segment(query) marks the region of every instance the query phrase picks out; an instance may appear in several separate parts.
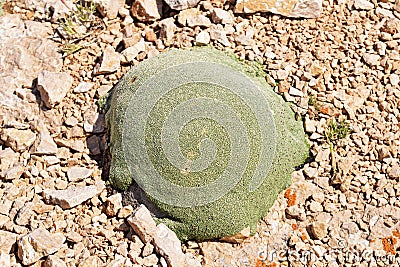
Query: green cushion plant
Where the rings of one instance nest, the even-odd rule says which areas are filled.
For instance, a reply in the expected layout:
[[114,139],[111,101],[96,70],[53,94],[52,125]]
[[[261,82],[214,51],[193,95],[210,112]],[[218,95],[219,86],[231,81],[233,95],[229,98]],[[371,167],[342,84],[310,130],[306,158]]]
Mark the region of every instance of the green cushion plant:
[[126,74],[113,90],[108,102],[107,121],[110,132],[110,150],[111,154],[110,181],[118,189],[127,190],[133,180],[141,187],[153,204],[168,216],[161,220],[175,231],[182,240],[194,239],[199,240],[211,239],[235,234],[248,227],[254,232],[259,219],[265,215],[279,193],[289,185],[291,172],[295,166],[302,164],[308,155],[308,147],[301,122],[295,120],[293,112],[265,81],[263,69],[255,64],[250,65],[240,61],[234,56],[206,47],[187,50],[171,50],[156,57],[143,61]]

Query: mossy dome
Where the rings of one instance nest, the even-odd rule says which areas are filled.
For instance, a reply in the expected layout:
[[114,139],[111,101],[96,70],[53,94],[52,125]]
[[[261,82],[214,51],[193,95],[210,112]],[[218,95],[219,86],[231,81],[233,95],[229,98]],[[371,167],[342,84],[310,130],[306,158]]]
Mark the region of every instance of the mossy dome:
[[302,164],[308,155],[308,147],[301,122],[296,120],[290,108],[272,89],[266,82],[262,69],[256,64],[246,64],[235,57],[211,48],[195,48],[188,50],[172,50],[142,62],[128,72],[114,88],[109,99],[107,121],[110,132],[110,150],[111,156],[110,181],[114,187],[125,191],[134,180],[154,205],[168,217],[162,220],[183,240],[193,239],[198,240],[212,239],[235,234],[248,227],[254,232],[259,219],[265,215],[279,193],[289,185],[291,174],[295,166]]

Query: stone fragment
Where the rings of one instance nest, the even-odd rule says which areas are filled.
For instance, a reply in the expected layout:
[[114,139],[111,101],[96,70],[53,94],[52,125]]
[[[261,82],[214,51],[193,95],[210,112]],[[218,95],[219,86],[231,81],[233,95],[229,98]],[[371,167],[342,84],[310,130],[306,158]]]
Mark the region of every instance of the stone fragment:
[[3,252],[0,252],[0,266],[5,267],[11,267],[11,264],[10,255]]
[[60,103],[66,95],[70,89],[72,85],[73,79],[69,74],[64,72],[60,73],[47,71],[41,71],[38,76],[38,81],[37,88],[40,93],[42,101],[43,101],[46,107],[51,108]]
[[162,10],[162,0],[135,0],[135,1],[132,5],[131,11],[133,16],[134,17],[138,19],[140,21],[153,21],[157,20],[161,18]]
[[390,84],[395,87],[397,87],[399,85],[400,79],[399,75],[392,73],[394,74],[390,74],[389,77]]
[[234,20],[233,16],[227,11],[224,10],[220,8],[216,8],[212,10],[211,15],[212,21],[216,24],[233,24]]
[[69,232],[68,234],[67,232],[66,239],[69,241],[74,243],[78,243],[82,241],[83,237],[79,233],[75,232]]
[[177,19],[178,23],[182,26],[187,26],[187,21],[189,18],[197,16],[199,11],[195,8],[189,8],[191,9],[182,10],[184,11],[179,12]]
[[148,256],[143,258],[142,262],[141,262],[143,266],[149,267],[152,266],[157,266],[158,260],[157,256],[154,254]]
[[83,93],[89,91],[94,85],[93,83],[89,82],[80,82],[73,90],[74,93]]
[[289,218],[293,218],[298,220],[303,221],[306,219],[306,215],[304,211],[297,206],[299,205],[295,205],[293,206],[287,207],[285,211],[287,215]]
[[160,24],[160,38],[164,40],[164,44],[167,45],[171,44],[171,40],[173,39],[175,30],[175,28],[176,30],[175,19],[171,17],[172,18],[167,18],[160,21],[159,26]]
[[95,0],[94,2],[98,4],[97,6],[97,10],[101,13],[102,16],[106,16],[109,19],[115,19],[117,16],[120,9],[124,7],[125,1],[126,0]]
[[171,9],[180,10],[188,9],[196,6],[200,1],[201,0],[164,0],[165,2]]
[[201,31],[196,37],[195,41],[196,45],[206,45],[210,43],[210,37],[209,33],[205,31]]
[[8,254],[11,252],[12,248],[16,242],[18,234],[12,233],[8,231],[0,230],[0,253],[4,253]]
[[398,12],[400,12],[400,0],[396,0],[394,6],[394,10]]
[[183,251],[182,253],[181,243],[174,232],[162,223],[157,226],[157,230],[154,238],[153,243],[157,252],[167,260],[168,266],[184,266],[185,258]]
[[94,171],[85,167],[79,167],[75,166],[68,169],[67,174],[68,180],[71,182],[76,182],[87,178],[90,177],[93,172]]
[[34,154],[41,155],[55,155],[57,152],[57,146],[53,139],[50,135],[49,131],[45,128],[43,126],[38,135],[38,140],[36,148]]
[[232,243],[234,243],[238,244],[242,243],[246,240],[251,236],[250,227],[247,227],[238,233],[234,235],[221,238],[221,241]]
[[137,56],[140,52],[142,52],[146,51],[146,45],[144,41],[144,39],[142,39],[134,45],[132,46],[130,46],[121,52],[121,62],[124,64],[130,63],[130,62],[134,61]]
[[54,255],[50,255],[43,264],[43,267],[67,267],[66,263],[62,260],[56,256]]
[[380,56],[375,54],[365,53],[363,56],[364,61],[369,65],[371,66],[375,66],[379,64]]
[[300,97],[304,96],[304,93],[300,90],[294,87],[289,87],[289,89],[288,93],[292,96],[296,97]]
[[379,7],[378,6],[375,10],[375,12],[379,17],[384,18],[389,18],[393,19],[397,18],[393,15],[393,12],[387,9]]
[[98,256],[90,256],[86,258],[79,263],[78,267],[87,267],[102,266],[102,262]]
[[105,203],[105,213],[109,216],[113,216],[117,215],[117,214],[122,207],[122,197],[120,193],[116,194],[115,194],[107,198],[107,199]]
[[24,226],[29,224],[31,218],[35,213],[32,209],[33,204],[32,202],[28,202],[24,204],[24,205],[18,212],[15,218],[15,223],[19,225]]
[[152,254],[154,249],[154,246],[149,242],[148,244],[147,242],[142,250],[142,257],[144,257],[148,256]]
[[140,238],[144,243],[151,242],[157,231],[157,227],[149,211],[144,205],[140,205],[139,207],[134,210],[131,216],[127,220],[129,224],[135,232]]
[[291,0],[287,1],[283,0],[272,1],[260,0],[237,0],[234,11],[236,13],[245,13],[266,12],[270,12],[281,15],[289,17],[306,18],[314,18],[319,17],[322,11],[322,0]]
[[390,170],[388,174],[389,177],[393,179],[399,180],[400,178],[400,168],[399,164],[394,164]]
[[374,8],[374,4],[370,2],[367,0],[355,0],[354,5],[354,6],[356,9],[365,10],[370,10]]
[[328,229],[327,225],[323,222],[314,222],[310,224],[309,229],[311,235],[316,239],[320,240],[324,238],[327,234],[327,229]]
[[227,47],[228,47],[231,45],[228,38],[227,39],[226,33],[225,31],[215,28],[210,30],[210,39],[213,40],[217,41],[223,45]]
[[0,177],[2,171],[6,171],[16,163],[17,163],[19,158],[19,154],[15,152],[10,148],[5,148],[4,150],[0,150]]
[[34,263],[41,258],[54,253],[58,251],[62,246],[65,241],[65,236],[61,233],[51,233],[45,229],[39,228],[34,230],[30,233],[20,237],[17,243],[18,245],[18,256],[24,265],[29,265]]
[[[25,170],[24,166],[18,165],[7,170],[4,174],[5,181],[6,180],[12,180],[20,178]],[[4,176],[1,173],[0,172],[0,177]]]
[[22,152],[30,148],[33,143],[34,143],[36,138],[36,134],[32,131],[30,129],[22,130],[17,129],[13,128],[6,128],[1,131],[1,135],[0,136],[2,141],[8,146],[12,149],[17,152]]
[[95,185],[85,186],[79,186],[70,188],[63,190],[43,190],[43,196],[47,203],[55,204],[59,205],[62,209],[68,209],[79,205],[85,201],[92,198],[101,192],[105,188],[104,182],[99,182]]
[[200,14],[193,17],[189,17],[186,22],[188,27],[189,27],[193,28],[197,26],[204,27],[210,27],[212,23],[211,23],[210,19],[205,16]]
[[100,98],[104,96],[111,90],[112,86],[110,85],[104,85],[100,86],[97,90],[97,94]]
[[116,71],[120,68],[120,57],[119,53],[115,52],[115,49],[111,46],[109,46],[105,48],[105,49],[102,56],[101,63],[96,65],[94,71],[94,75],[107,74],[112,73]]
[[105,123],[104,114],[100,114],[97,110],[97,106],[93,105],[83,114],[84,122],[84,128],[85,132],[92,133],[101,133],[104,131],[105,127]]

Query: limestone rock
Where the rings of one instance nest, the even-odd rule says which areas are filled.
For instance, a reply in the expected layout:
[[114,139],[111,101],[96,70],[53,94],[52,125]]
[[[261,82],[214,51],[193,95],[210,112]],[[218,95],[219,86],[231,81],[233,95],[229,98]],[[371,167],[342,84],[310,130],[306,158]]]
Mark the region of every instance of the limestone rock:
[[73,90],[74,93],[81,93],[89,91],[94,85],[93,83],[89,82],[82,82],[77,85],[79,86],[76,86]]
[[159,24],[160,26],[160,38],[162,38],[163,39],[165,44],[169,44],[173,38],[176,27],[174,18],[168,18],[161,20]]
[[19,154],[15,152],[10,148],[5,148],[4,150],[0,150],[0,172],[8,170],[11,167],[16,163],[17,163],[19,158]]
[[132,215],[128,218],[128,222],[129,224],[135,232],[141,239],[144,243],[151,242],[154,236],[157,231],[157,227],[149,211],[144,205],[140,205],[138,208],[133,211]]
[[51,108],[60,103],[66,95],[70,89],[72,85],[73,79],[69,74],[65,73],[61,73],[45,71],[41,71],[38,76],[38,83],[37,87],[43,101],[46,107]]
[[87,178],[90,177],[93,172],[94,171],[85,167],[79,167],[75,166],[68,169],[67,174],[68,180],[71,182],[76,182]]
[[216,8],[212,10],[211,15],[212,21],[217,24],[231,24],[234,22],[234,18],[233,17],[229,12],[219,8]]
[[168,4],[171,9],[180,10],[182,10],[194,7],[201,1],[199,0],[164,0],[166,4]]
[[314,222],[309,226],[310,233],[314,238],[319,240],[324,238],[327,234],[327,225],[323,222]]
[[367,0],[355,0],[354,5],[355,8],[357,9],[366,10],[370,10],[374,8],[374,4],[370,2]]
[[369,65],[371,66],[375,66],[379,64],[380,56],[375,54],[367,53],[366,52],[363,56],[364,61]]
[[135,0],[135,1],[132,5],[131,11],[133,16],[139,20],[140,21],[153,21],[161,18],[162,10],[162,0]]
[[269,12],[289,17],[306,18],[314,18],[319,17],[322,11],[322,0],[291,0],[287,1],[283,0],[272,1],[260,0],[237,0],[234,11],[237,13],[246,13],[265,12]]
[[76,206],[82,203],[87,200],[92,198],[101,192],[105,188],[104,182],[99,182],[95,185],[85,186],[79,186],[70,188],[63,190],[44,190],[43,193],[45,199],[48,203],[60,205],[59,206],[64,209],[68,209]]
[[116,194],[115,194],[107,198],[107,199],[105,203],[105,212],[107,215],[112,217],[113,216],[117,215],[117,214],[122,207],[122,197],[120,193]]
[[0,172],[0,177],[2,177],[2,176],[7,180],[12,180],[20,178],[23,173],[25,170],[25,168],[24,167],[20,165],[17,165],[9,169],[4,173],[2,175]]
[[10,256],[11,255],[1,252],[0,253],[0,266],[5,267],[11,267]]
[[206,31],[201,31],[196,37],[195,41],[196,45],[206,45],[210,43],[210,36],[208,32]]
[[0,253],[5,253],[9,254],[11,251],[13,246],[16,242],[18,234],[12,233],[8,231],[0,230]]
[[101,266],[101,260],[96,256],[90,256],[80,262],[78,266],[79,267],[88,267],[97,266]]
[[114,19],[117,17],[119,9],[124,7],[125,1],[126,0],[97,0],[93,2],[98,3],[97,8],[102,15],[102,16],[106,16],[109,19]]
[[34,263],[43,257],[54,253],[58,251],[62,246],[65,241],[65,236],[61,233],[51,233],[45,229],[39,228],[34,230],[30,233],[19,238],[18,243],[18,256],[24,265],[29,265]]
[[399,164],[394,164],[388,174],[388,175],[390,178],[399,180],[400,178],[400,168]]
[[119,53],[115,52],[115,49],[111,46],[107,46],[109,47],[106,47],[103,53],[101,61],[101,64],[97,64],[95,67],[94,72],[95,75],[112,73],[116,71],[120,68],[120,57]]
[[53,155],[57,153],[57,145],[54,141],[49,132],[47,129],[43,128],[39,133],[38,138],[38,144],[35,150],[34,154],[43,155]]
[[43,263],[43,267],[67,267],[63,260],[62,260],[56,256],[52,255],[48,256],[47,260]]
[[210,19],[203,15],[196,15],[198,16],[190,17],[188,18],[186,22],[188,27],[192,27],[192,28],[197,26],[206,27],[210,27],[212,23],[211,23]]
[[12,128],[6,128],[4,129],[3,129],[0,136],[2,141],[8,146],[17,152],[22,152],[28,149],[34,143],[36,138],[36,134],[32,131],[29,129],[23,130]]
[[179,240],[174,232],[162,223],[157,226],[157,230],[154,238],[153,243],[157,252],[166,259],[169,267],[176,266],[185,266],[185,257],[182,251],[181,244],[180,240]]

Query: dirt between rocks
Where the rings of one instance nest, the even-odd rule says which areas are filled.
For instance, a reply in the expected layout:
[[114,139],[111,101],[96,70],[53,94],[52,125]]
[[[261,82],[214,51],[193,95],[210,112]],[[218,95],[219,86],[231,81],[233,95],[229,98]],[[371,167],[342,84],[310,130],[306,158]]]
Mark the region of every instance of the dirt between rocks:
[[[0,266],[144,266],[171,266],[176,259],[182,259],[190,266],[396,266],[400,263],[399,249],[400,191],[399,181],[400,115],[400,2],[396,0],[377,1],[359,0],[322,1],[322,14],[314,19],[298,19],[263,13],[241,15],[233,12],[235,1],[201,1],[190,8],[179,11],[172,10],[164,3],[162,7],[141,1],[102,1],[99,7],[81,20],[71,13],[72,1],[4,1],[0,24]],[[135,232],[127,219],[135,217],[134,207],[123,204],[121,195],[103,181],[104,164],[102,159],[106,149],[106,131],[100,107],[105,95],[130,68],[145,59],[171,48],[187,48],[195,45],[211,45],[221,50],[233,52],[241,58],[261,62],[267,71],[267,81],[287,100],[304,123],[311,147],[311,160],[292,174],[293,183],[288,190],[280,195],[266,217],[260,220],[256,235],[239,244],[215,241],[198,243],[193,241],[182,244],[182,250],[166,252],[165,244],[155,243],[157,231],[150,232],[150,241],[144,242],[140,236],[149,228],[136,226]],[[325,136],[333,117],[345,120],[352,131],[330,144]],[[168,232],[169,241],[175,244],[174,234]],[[73,26],[68,26],[68,15]],[[332,156],[336,163],[333,170]],[[133,6],[143,10],[131,10]]]

